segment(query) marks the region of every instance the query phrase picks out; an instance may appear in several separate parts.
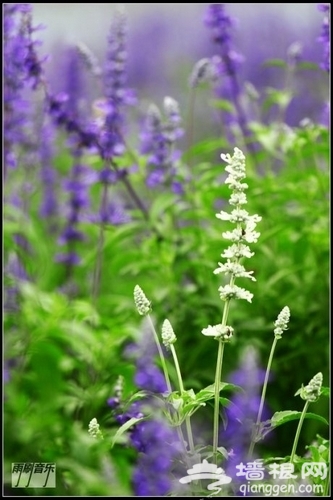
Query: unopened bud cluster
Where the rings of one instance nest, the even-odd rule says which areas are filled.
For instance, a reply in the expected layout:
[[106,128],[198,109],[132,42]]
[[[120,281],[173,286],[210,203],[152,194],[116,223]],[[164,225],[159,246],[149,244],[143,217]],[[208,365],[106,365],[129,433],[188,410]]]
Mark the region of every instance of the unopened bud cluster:
[[100,427],[98,423],[96,418],[94,418],[89,422],[88,433],[94,438],[99,438],[103,439],[103,435],[101,431],[100,432]]
[[139,314],[143,316],[147,315],[151,310],[151,304],[150,302],[145,295],[143,291],[139,285],[136,285],[134,289],[134,300],[136,308]]
[[177,339],[171,324],[167,319],[163,322],[162,329],[162,339],[163,343],[167,349],[169,349],[171,344],[175,343]]
[[301,398],[306,401],[311,402],[316,402],[319,398],[323,381],[323,376],[321,372],[320,372],[314,376],[309,383],[305,387],[303,386],[297,391],[295,395],[300,395]]
[[274,334],[277,339],[279,339],[282,337],[283,331],[287,330],[290,317],[290,311],[289,307],[285,306],[279,314],[277,319],[274,324],[275,324]]

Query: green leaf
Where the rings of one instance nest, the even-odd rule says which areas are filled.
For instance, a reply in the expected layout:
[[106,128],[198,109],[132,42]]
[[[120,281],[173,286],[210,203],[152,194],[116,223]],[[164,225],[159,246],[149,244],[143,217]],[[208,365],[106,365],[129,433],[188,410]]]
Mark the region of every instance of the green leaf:
[[139,422],[147,418],[148,417],[144,417],[138,418],[134,417],[132,418],[121,426],[117,431],[115,435],[112,440],[111,447],[112,448],[123,434],[130,428]]
[[234,405],[235,407],[237,406],[233,404],[232,401],[227,398],[221,397],[219,399],[221,405],[224,406],[229,407],[230,405]]
[[234,112],[234,107],[229,101],[222,99],[218,99],[220,100],[211,100],[210,103],[213,107],[232,113]]
[[169,208],[175,205],[175,198],[172,194],[166,193],[164,193],[156,197],[150,209],[150,218],[153,224],[157,222],[161,216],[162,217],[167,212]]
[[281,67],[285,68],[287,65],[287,64],[284,60],[280,59],[269,59],[263,63],[263,66],[268,67]]
[[[200,391],[196,396],[196,400],[199,401],[206,401],[210,399],[213,399],[215,395],[215,384],[211,384],[213,385],[208,386]],[[234,391],[243,391],[243,389],[239,386],[233,384],[221,382],[220,381],[220,385],[219,392],[223,390]]]
[[320,394],[321,395],[325,396],[330,397],[330,388],[328,387],[321,387]]
[[[301,418],[302,412],[296,411],[287,410],[287,411],[276,412],[272,417],[270,421],[273,428],[275,428],[285,423],[293,420],[297,420]],[[306,413],[305,418],[317,420],[328,425],[329,425],[326,419],[323,417],[319,415],[312,413]]]
[[317,64],[310,62],[305,61],[303,62],[299,62],[297,65],[297,69],[308,70],[318,70],[318,64]]
[[128,405],[137,400],[139,400],[145,398],[149,393],[146,391],[142,390],[142,391],[137,392],[131,396],[129,400],[127,401],[127,405]]

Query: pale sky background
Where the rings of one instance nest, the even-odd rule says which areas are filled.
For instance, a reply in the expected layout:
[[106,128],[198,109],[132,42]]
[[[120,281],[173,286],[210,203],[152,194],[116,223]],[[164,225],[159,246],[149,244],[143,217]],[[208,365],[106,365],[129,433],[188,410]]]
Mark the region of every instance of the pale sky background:
[[[32,4],[34,24],[42,23],[46,27],[36,35],[44,42],[40,50],[40,54],[52,54],[48,66],[51,70],[60,61],[61,53],[57,49],[83,41],[97,56],[102,65],[104,61],[108,35],[114,13],[119,6],[123,6],[128,18],[128,40],[129,66],[132,72],[129,76],[129,86],[140,86],[141,97],[147,99],[151,98],[160,101],[169,91],[173,97],[182,100],[181,92],[177,88],[177,82],[181,82],[185,90],[189,73],[198,59],[212,56],[217,50],[211,40],[211,33],[203,21],[208,4],[166,3],[167,4],[125,3],[39,3]],[[321,32],[323,13],[318,11],[317,3],[251,3],[232,3],[226,5],[227,13],[236,19],[237,23],[232,35],[233,43],[236,50],[244,56],[241,78],[263,82],[269,70],[262,68],[262,63],[269,58],[278,58],[285,59],[288,47],[301,38],[304,45],[304,53],[310,54],[310,60],[319,64],[324,50],[317,39]],[[275,79],[270,85],[280,85]],[[303,92],[311,93],[311,87]]]
[[[195,36],[208,36],[208,30],[204,25],[202,19],[208,4],[200,3],[196,4],[174,3],[157,4],[137,3],[118,4],[114,3],[39,3],[33,4],[34,17],[35,21],[43,23],[47,26],[47,34],[45,30],[43,37],[47,45],[60,37],[63,41],[71,42],[78,39],[95,44],[102,40],[109,27],[113,12],[118,5],[124,5],[129,19],[129,29],[138,29],[152,17],[159,16],[174,25],[175,32],[178,36],[173,37],[173,46],[180,42],[188,42],[188,34],[195,30]],[[284,23],[294,26],[298,31],[307,28],[312,21],[321,23],[322,15],[317,10],[315,3],[285,3],[279,4],[273,3],[269,4],[255,3],[233,3],[226,4],[228,12],[238,18],[240,26],[244,29],[246,25],[256,26],[261,30],[265,28],[260,20],[268,14]]]

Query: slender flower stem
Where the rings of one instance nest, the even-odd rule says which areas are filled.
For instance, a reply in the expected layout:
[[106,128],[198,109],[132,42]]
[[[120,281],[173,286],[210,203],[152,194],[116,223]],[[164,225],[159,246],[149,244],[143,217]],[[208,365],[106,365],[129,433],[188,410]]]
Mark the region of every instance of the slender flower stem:
[[330,496],[329,492],[330,480],[330,471],[328,467],[326,482],[325,480],[325,484],[323,496],[325,497]]
[[[178,359],[175,348],[174,348],[173,344],[170,344],[170,349],[173,357],[177,375],[180,391],[181,394],[184,393],[184,387],[181,373],[179,365]],[[194,445],[193,436],[191,426],[190,417],[186,417],[185,421],[188,439],[190,450],[193,454],[195,452]]]
[[[126,177],[122,177],[121,181],[124,185],[127,191],[133,200],[138,209],[140,210],[143,215],[144,219],[148,222],[152,222],[150,220],[149,213],[147,209],[142,201],[140,197],[137,193],[129,179]],[[161,241],[165,238],[163,236],[156,227],[152,225],[152,229],[156,234]],[[118,172],[118,170],[117,166],[113,164],[114,169]]]
[[214,409],[214,419],[213,442],[213,455],[215,464],[217,465],[217,452],[218,444],[219,422],[219,392],[220,386],[219,382],[221,381],[222,367],[224,348],[224,342],[220,341],[219,344],[218,355],[217,360],[215,380],[215,386]]
[[[219,401],[220,385],[222,373],[222,369],[224,349],[225,342],[220,339],[219,344],[216,368],[215,379],[215,384],[214,407],[214,415],[213,438],[213,455],[215,464],[217,465],[217,451],[218,445],[219,423]],[[230,304],[230,300],[225,302],[223,313],[222,322],[222,327],[226,326],[227,320]],[[230,285],[234,284],[233,283],[234,279],[233,276],[230,281]]]
[[173,392],[172,391],[169,375],[167,369],[165,358],[162,350],[160,342],[150,315],[148,313],[147,317],[150,323],[150,325],[152,329],[159,354],[165,378],[167,387],[169,393]]
[[[100,229],[98,243],[97,253],[94,271],[93,277],[92,300],[94,305],[96,305],[97,298],[99,290],[101,272],[103,256],[104,240],[104,224],[101,220]],[[103,213],[103,208],[105,208],[107,203],[108,189],[108,185],[104,183],[103,188],[101,207],[101,213]]]
[[188,132],[187,137],[187,148],[186,146],[187,154],[187,162],[190,169],[191,169],[192,165],[193,156],[192,155],[191,149],[193,145],[194,141],[194,113],[196,97],[196,88],[191,88],[189,94],[189,102],[187,123],[188,127],[187,128]]
[[[160,342],[150,315],[148,313],[147,317],[150,323],[154,336],[155,341],[158,349],[165,378],[167,387],[170,394],[172,391],[171,385],[168,373],[164,355],[162,350]],[[177,358],[176,355],[175,362],[178,378],[180,384],[181,392],[184,391],[182,379]],[[177,428],[178,435],[183,445],[185,452],[185,456],[187,462],[188,460],[186,454],[186,446],[184,437],[180,425]],[[192,436],[191,431],[189,435],[190,448],[191,446],[190,436]],[[193,441],[192,437],[192,445],[194,451]],[[176,351],[173,349],[174,353]],[[187,431],[188,433],[188,426]]]
[[300,434],[304,419],[307,412],[308,407],[310,403],[310,401],[306,401],[306,402],[303,409],[301,417],[298,424],[297,430],[295,436],[292,450],[290,458],[290,463],[293,463],[296,452],[297,447]]
[[[267,366],[261,397],[260,404],[256,421],[255,428],[255,432],[256,432],[261,421],[262,414],[266,393],[268,382],[271,367],[275,349],[278,339],[279,338],[275,337],[272,346]],[[255,436],[253,436],[251,442],[248,454],[249,458],[252,456],[255,445]]]

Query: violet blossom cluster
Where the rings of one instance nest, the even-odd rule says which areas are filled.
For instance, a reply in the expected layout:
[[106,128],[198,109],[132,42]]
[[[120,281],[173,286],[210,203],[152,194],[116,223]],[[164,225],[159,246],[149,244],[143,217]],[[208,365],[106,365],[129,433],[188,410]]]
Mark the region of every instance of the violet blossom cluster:
[[45,122],[42,127],[40,132],[41,138],[39,149],[39,154],[41,169],[40,174],[42,186],[42,199],[40,205],[40,216],[47,219],[54,218],[58,213],[59,206],[57,196],[57,186],[58,176],[56,170],[53,165],[54,147],[55,130],[51,123]]
[[36,46],[41,42],[33,39],[33,33],[40,28],[32,26],[31,13],[31,4],[4,4],[3,44],[4,68],[3,76],[4,106],[4,173],[9,168],[15,168],[17,164],[16,146],[27,143],[27,132],[26,128],[29,122],[28,104],[24,94],[29,85],[35,90],[42,81],[42,61],[37,57]]
[[[83,147],[77,139],[77,136],[70,136],[68,144],[73,162],[69,176],[63,183],[64,189],[68,194],[68,198],[64,212],[65,220],[65,226],[60,235],[59,240],[59,244],[66,247],[66,251],[55,256],[57,261],[65,264],[67,271],[67,278],[69,278],[71,273],[72,267],[80,263],[80,258],[77,252],[77,244],[85,240],[85,234],[79,229],[79,225],[84,218],[84,211],[88,208],[89,204],[88,188],[89,182],[89,170],[83,163]],[[70,50],[67,56],[69,56],[65,82],[66,98],[64,112],[68,117],[72,117],[77,123],[83,122],[84,118],[81,108],[81,98],[83,93],[80,62],[78,54],[75,50]]]
[[183,187],[181,182],[176,179],[177,171],[177,162],[181,153],[175,149],[176,142],[183,134],[183,130],[180,125],[181,121],[178,104],[172,97],[165,97],[164,102],[164,107],[165,117],[163,117],[157,105],[151,104],[148,110],[146,119],[141,134],[141,153],[148,155],[147,162],[147,166],[146,183],[149,188],[155,188],[161,186],[170,186],[172,190],[175,194],[183,194]]
[[103,117],[99,135],[99,146],[102,159],[111,160],[115,157],[123,154],[125,150],[124,140],[122,135],[124,122],[123,109],[126,105],[131,105],[135,103],[135,96],[133,90],[127,88],[126,85],[127,78],[126,71],[127,51],[126,47],[127,35],[127,20],[123,12],[118,11],[112,24],[110,29],[104,74],[104,100],[100,102],[100,106]]
[[[247,460],[248,447],[251,441],[253,428],[257,415],[260,402],[261,389],[265,376],[265,370],[258,367],[258,357],[254,348],[249,346],[244,350],[241,358],[240,367],[229,376],[229,382],[239,386],[244,390],[235,393],[231,400],[230,404],[226,411],[228,422],[226,429],[221,434],[221,440],[228,453],[228,461],[226,467],[226,473],[236,479],[236,465]],[[265,420],[269,418],[269,411],[265,406],[263,416]]]
[[[210,59],[210,66],[207,74],[210,80],[214,82],[215,90],[218,97],[230,100],[234,107],[234,111],[224,113],[228,127],[226,131],[232,142],[234,134],[231,127],[236,124],[239,128],[243,136],[247,140],[249,150],[255,154],[255,149],[254,145],[250,140],[251,134],[247,124],[248,120],[241,101],[241,88],[238,81],[238,70],[243,60],[243,56],[233,48],[231,33],[236,21],[226,13],[225,4],[210,4],[207,9],[205,19],[205,23],[211,30],[213,42],[219,47],[219,54]],[[221,86],[215,85],[218,80],[217,75],[220,75]]]
[[[171,476],[172,462],[182,450],[176,431],[168,425],[166,421],[160,416],[159,406],[148,396],[143,400],[132,403],[130,407],[124,410],[122,400],[122,388],[118,381],[115,388],[113,397],[108,400],[108,405],[113,409],[116,421],[121,425],[125,423],[131,418],[142,418],[147,412],[155,415],[139,422],[130,429],[130,441],[132,445],[138,452],[138,460],[133,472],[132,480],[135,496],[158,496],[168,494],[171,490]],[[135,384],[139,389],[144,390],[149,394],[163,394],[167,389],[164,376],[154,363],[154,358],[156,354],[156,347],[152,338],[147,335],[139,343],[129,345],[126,350],[126,356],[134,357],[136,364]]]
[[124,107],[135,104],[136,100],[133,90],[126,87],[127,77],[126,71],[127,55],[127,19],[123,12],[117,11],[110,29],[106,59],[103,75],[104,89],[104,98],[94,102],[99,115],[95,122],[98,129],[98,151],[104,162],[102,169],[96,172],[96,181],[101,183],[103,190],[102,198],[98,215],[94,216],[93,220],[101,224],[120,224],[128,222],[129,218],[120,203],[115,200],[109,201],[108,187],[116,183],[120,180],[124,180],[128,173],[127,169],[117,167],[115,159],[125,153],[124,132]]
[[[205,19],[205,24],[210,28],[213,41],[220,47],[222,60],[222,71],[231,77],[235,76],[240,65],[243,60],[243,58],[238,52],[233,49],[231,35],[235,22],[227,13],[225,8],[225,4],[210,4],[207,9]],[[237,85],[237,82],[233,80],[233,85]],[[237,94],[239,91],[238,85],[236,89]]]

